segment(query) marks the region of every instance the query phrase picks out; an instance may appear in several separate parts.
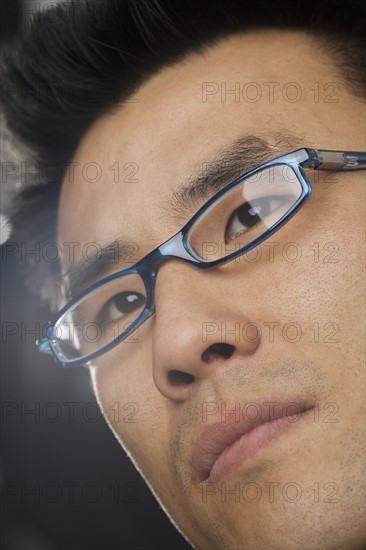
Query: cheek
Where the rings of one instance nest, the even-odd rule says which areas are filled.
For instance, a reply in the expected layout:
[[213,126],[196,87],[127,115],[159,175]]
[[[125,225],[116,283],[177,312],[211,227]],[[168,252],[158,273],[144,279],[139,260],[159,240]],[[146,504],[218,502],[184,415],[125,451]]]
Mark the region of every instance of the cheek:
[[363,309],[364,253],[365,225],[364,195],[357,183],[357,175],[354,173],[354,181],[351,174],[345,179],[350,183],[342,185],[339,183],[333,194],[329,193],[326,207],[323,200],[322,219],[317,228],[322,241],[322,245],[317,264],[314,263],[314,270],[323,286],[324,296],[332,305],[332,310],[340,315],[349,330],[353,330]]
[[[291,314],[314,323],[337,323],[340,330],[353,333],[353,324],[357,322],[362,314],[362,286],[364,267],[362,256],[362,232],[355,221],[341,220],[336,224],[334,214],[329,221],[324,219],[322,224],[318,224],[315,230],[306,230],[306,238],[300,238],[298,242],[301,253],[301,259],[296,263],[287,262],[283,274],[282,295],[283,301]],[[290,300],[288,296],[294,296],[294,301]]]
[[158,391],[152,380],[151,354],[148,342],[137,342],[134,350],[124,352],[122,343],[104,356],[98,366],[91,367],[91,375],[94,390],[105,417],[116,437],[126,450],[130,452],[144,471],[149,467],[149,463],[152,457],[156,457],[164,446],[160,445],[168,433],[166,417],[163,404],[164,398]]
[[[337,350],[345,354],[352,354],[356,362],[363,350],[362,329],[364,325],[364,249],[365,227],[363,189],[358,184],[356,174],[350,174],[346,182],[329,184],[323,182],[313,183],[313,196],[301,211],[263,246],[261,261],[243,265],[242,273],[246,275],[247,281],[254,283],[243,301],[243,307],[252,308],[251,316],[260,323],[280,322],[281,328],[286,324],[296,323],[302,332],[300,344],[305,352],[316,337],[323,343],[338,341],[332,346],[324,346],[324,353],[337,354]],[[294,336],[294,330],[289,329],[289,337]],[[317,356],[322,348],[318,345],[316,351]],[[263,334],[267,335],[267,330],[263,327]]]
[[293,240],[297,240],[300,245],[302,256],[299,266],[299,272],[309,290],[304,306],[312,310],[313,296],[320,297],[317,308],[320,314],[328,307],[335,312],[341,312],[342,308],[349,309],[349,300],[353,300],[359,291],[359,282],[363,279],[364,261],[365,217],[364,210],[364,187],[357,174],[350,174],[343,176],[338,176],[329,182],[325,179],[313,184],[313,195],[296,222],[298,226]]

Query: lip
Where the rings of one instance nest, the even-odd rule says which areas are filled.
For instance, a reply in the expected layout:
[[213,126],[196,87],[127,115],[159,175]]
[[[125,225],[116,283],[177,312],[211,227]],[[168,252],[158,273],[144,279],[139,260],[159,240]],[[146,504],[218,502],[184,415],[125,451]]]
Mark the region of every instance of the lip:
[[[215,482],[221,480],[246,461],[253,457],[263,448],[289,430],[293,429],[303,417],[305,413],[313,408],[314,404],[299,398],[282,400],[277,398],[264,398],[241,404],[239,418],[229,411],[235,411],[235,403],[231,406],[225,404],[227,420],[210,424],[201,431],[194,443],[191,461],[193,476],[198,482],[208,481]],[[249,407],[253,407],[256,412],[256,417],[250,411]]]

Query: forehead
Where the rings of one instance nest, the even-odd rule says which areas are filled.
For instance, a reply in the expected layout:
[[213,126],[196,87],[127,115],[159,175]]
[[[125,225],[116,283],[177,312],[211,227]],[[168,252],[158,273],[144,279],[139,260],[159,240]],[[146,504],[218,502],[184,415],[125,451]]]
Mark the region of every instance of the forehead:
[[290,128],[292,133],[304,137],[304,120],[309,129],[309,109],[311,114],[310,132],[313,142],[306,145],[317,146],[314,139],[320,129],[325,136],[334,134],[334,104],[314,101],[313,85],[336,80],[330,71],[328,59],[324,59],[310,39],[301,33],[282,33],[268,31],[230,37],[202,53],[189,56],[181,62],[162,70],[147,81],[127,103],[116,106],[112,112],[96,121],[84,137],[73,159],[73,174],[68,173],[63,183],[59,211],[59,242],[98,243],[102,246],[118,238],[143,244],[150,250],[178,230],[176,216],[169,217],[162,208],[169,194],[191,175],[195,174],[222,149],[245,134],[259,134],[270,141],[277,132]]

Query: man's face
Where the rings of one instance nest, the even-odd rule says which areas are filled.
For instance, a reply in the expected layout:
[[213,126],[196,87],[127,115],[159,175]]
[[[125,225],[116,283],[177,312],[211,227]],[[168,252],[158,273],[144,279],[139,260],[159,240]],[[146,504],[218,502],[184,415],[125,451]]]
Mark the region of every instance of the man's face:
[[[159,265],[156,287],[156,313],[136,333],[134,342],[122,343],[96,361],[91,370],[95,392],[112,429],[180,530],[199,548],[362,548],[362,446],[364,435],[364,288],[362,246],[364,238],[364,173],[309,172],[314,194],[304,208],[264,245],[238,260],[212,270],[201,270],[173,258]],[[335,150],[364,150],[364,107],[339,80],[329,59],[302,33],[259,32],[228,38],[200,55],[194,55],[148,79],[133,99],[97,121],[84,137],[74,158],[78,165],[73,183],[65,179],[60,202],[59,242],[79,242],[77,260],[81,260],[83,247],[92,241],[102,246],[120,238],[137,244],[132,264],[178,231],[190,217],[167,208],[171,194],[239,139],[243,146],[243,171],[251,162],[250,145],[257,136],[273,148],[273,158],[303,146]],[[238,439],[257,416],[269,414],[287,419],[264,425]],[[99,163],[103,178],[91,184],[81,170],[89,162]],[[239,433],[233,446],[218,457],[233,433]]]

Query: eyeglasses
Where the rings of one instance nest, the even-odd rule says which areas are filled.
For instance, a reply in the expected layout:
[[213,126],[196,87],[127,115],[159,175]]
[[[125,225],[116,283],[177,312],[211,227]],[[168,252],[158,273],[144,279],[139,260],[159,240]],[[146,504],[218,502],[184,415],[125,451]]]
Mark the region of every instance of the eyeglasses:
[[231,182],[204,204],[182,229],[131,267],[109,275],[88,287],[66,305],[58,314],[55,321],[48,326],[46,337],[37,343],[40,352],[51,353],[62,367],[71,367],[86,364],[128,339],[155,311],[154,294],[158,267],[161,261],[170,258],[176,258],[202,269],[212,268],[226,263],[247,252],[267,239],[294,216],[311,196],[311,185],[303,168],[334,171],[366,169],[366,153],[319,150],[303,148],[271,160],[248,172]]

